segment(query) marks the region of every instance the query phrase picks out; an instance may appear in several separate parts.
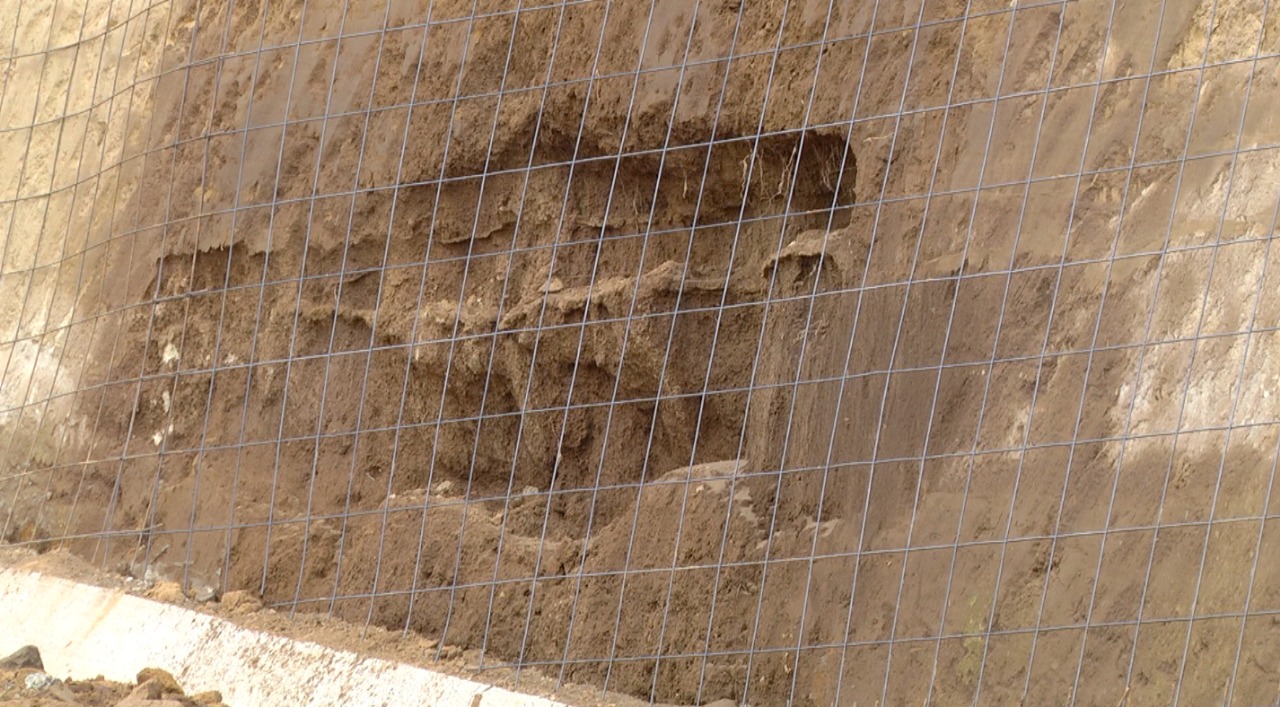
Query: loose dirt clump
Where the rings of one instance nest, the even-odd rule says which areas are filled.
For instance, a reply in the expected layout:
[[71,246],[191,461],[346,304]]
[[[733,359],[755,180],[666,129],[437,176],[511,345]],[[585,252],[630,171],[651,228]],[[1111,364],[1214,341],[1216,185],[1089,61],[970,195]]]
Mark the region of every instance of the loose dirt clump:
[[38,650],[33,646],[27,646],[0,661],[0,705],[7,707],[55,707],[61,705],[78,705],[84,707],[225,707],[219,692],[208,691],[188,696],[170,673],[157,668],[146,668],[140,671],[134,684],[117,683],[100,677],[86,680],[58,679],[44,672]]

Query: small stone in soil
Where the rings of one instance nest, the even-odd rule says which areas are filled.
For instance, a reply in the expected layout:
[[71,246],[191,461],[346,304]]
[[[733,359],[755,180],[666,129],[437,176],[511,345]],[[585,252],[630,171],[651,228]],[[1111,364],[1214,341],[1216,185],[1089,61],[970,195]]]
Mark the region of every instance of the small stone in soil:
[[136,679],[140,689],[148,682],[153,681],[157,683],[160,690],[160,694],[174,694],[183,695],[183,690],[172,675],[166,671],[158,668],[145,668],[137,674]]
[[12,670],[23,669],[30,669],[43,670],[43,664],[38,647],[31,645],[27,645],[0,660],[0,669]]

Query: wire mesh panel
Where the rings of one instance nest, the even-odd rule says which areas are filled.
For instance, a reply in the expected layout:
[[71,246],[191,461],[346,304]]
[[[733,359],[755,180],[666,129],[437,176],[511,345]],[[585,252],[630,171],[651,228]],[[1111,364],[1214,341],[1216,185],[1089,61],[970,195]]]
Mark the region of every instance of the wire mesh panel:
[[6,0],[0,16],[0,525],[9,544],[70,551],[108,569],[197,591],[253,590],[277,609],[420,633],[477,667],[501,666],[653,702],[771,704],[1272,704],[1280,693],[1280,530],[1272,502],[1280,438],[1280,300],[1273,248],[1280,193],[1280,11],[1265,0],[1071,1],[921,0],[231,0]]

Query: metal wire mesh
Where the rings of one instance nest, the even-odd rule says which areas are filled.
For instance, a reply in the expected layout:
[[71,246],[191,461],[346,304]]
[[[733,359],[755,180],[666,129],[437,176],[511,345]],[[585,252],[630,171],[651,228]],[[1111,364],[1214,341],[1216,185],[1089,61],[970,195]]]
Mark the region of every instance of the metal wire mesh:
[[1266,0],[991,2],[975,0],[360,0],[346,3],[176,0],[11,0],[0,13],[0,534],[10,544],[69,551],[110,569],[203,591],[252,590],[276,608],[423,634],[476,667],[502,667],[655,702],[769,704],[1275,704],[1280,693],[1280,536],[1272,503],[1280,441],[1277,274],[1270,262],[1280,200],[1280,16]]

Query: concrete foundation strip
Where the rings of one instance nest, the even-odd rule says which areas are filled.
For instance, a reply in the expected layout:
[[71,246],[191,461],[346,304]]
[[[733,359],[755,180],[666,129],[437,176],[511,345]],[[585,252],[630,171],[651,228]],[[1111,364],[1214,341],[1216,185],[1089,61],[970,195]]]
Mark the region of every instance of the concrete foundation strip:
[[564,707],[562,703],[416,667],[241,627],[230,621],[189,609],[32,571],[0,568],[0,655],[29,643],[40,647],[47,672],[58,677],[91,678],[99,675],[121,682],[131,682],[140,668],[159,667],[171,672],[189,693],[218,689],[230,705],[428,705],[446,707]]

